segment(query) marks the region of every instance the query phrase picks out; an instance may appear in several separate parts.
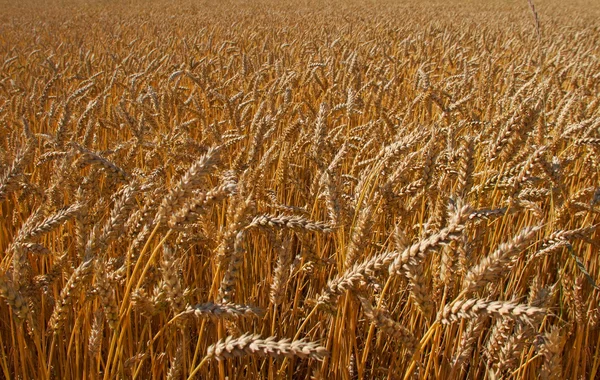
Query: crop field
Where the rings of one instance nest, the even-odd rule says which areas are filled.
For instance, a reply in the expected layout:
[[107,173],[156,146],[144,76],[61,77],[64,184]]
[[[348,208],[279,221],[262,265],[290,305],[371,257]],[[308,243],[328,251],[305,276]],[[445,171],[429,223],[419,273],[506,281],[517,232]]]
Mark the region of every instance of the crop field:
[[600,4],[594,1],[525,0],[329,1],[182,1],[0,0],[0,379],[600,379],[600,97]]

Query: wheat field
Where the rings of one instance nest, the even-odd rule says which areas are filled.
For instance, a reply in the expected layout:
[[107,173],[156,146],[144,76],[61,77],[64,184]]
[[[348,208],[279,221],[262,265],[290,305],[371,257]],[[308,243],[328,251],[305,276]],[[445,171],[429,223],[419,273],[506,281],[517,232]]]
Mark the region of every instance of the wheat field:
[[0,379],[600,379],[600,232],[600,5],[592,1],[525,0],[400,2],[384,0],[361,1],[150,1],[30,0],[18,2],[1,1],[0,28]]

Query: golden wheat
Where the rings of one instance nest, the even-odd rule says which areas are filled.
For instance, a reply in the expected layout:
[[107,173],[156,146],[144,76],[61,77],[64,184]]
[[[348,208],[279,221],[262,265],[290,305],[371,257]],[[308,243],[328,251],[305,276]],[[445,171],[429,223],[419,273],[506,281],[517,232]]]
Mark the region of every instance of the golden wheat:
[[597,32],[600,7],[593,1],[425,1],[411,6],[390,0],[278,1],[142,1],[26,0],[18,4],[2,0],[0,20],[0,298],[0,378],[49,378],[352,379],[597,378],[600,374],[599,248],[600,202],[600,65]]

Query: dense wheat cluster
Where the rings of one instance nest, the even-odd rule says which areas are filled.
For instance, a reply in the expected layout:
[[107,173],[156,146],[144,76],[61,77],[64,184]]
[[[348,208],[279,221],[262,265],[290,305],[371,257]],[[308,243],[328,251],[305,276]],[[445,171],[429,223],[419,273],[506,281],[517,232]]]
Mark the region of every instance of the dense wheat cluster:
[[312,1],[300,2],[110,3],[74,2],[3,4],[0,30],[0,377],[11,378],[328,379],[496,379],[500,378],[591,379],[600,375],[599,225],[600,221],[600,27],[595,4],[521,1],[420,3],[415,6],[381,0],[365,3]]

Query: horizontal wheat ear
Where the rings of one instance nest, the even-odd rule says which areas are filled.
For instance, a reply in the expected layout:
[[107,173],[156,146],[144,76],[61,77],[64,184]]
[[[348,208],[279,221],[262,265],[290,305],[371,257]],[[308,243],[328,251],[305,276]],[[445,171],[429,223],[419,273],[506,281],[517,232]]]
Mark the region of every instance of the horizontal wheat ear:
[[207,357],[221,360],[248,355],[279,357],[296,357],[304,359],[314,359],[321,360],[328,355],[327,350],[316,343],[303,340],[297,340],[291,341],[287,339],[278,340],[274,337],[270,337],[263,339],[258,335],[246,334],[236,338],[230,336],[208,347],[207,352]]
[[488,301],[480,299],[467,299],[456,302],[450,306],[443,309],[438,319],[444,324],[449,324],[460,319],[471,319],[483,315],[488,315],[496,317],[511,318],[523,322],[529,322],[532,318],[540,316],[546,313],[544,309],[532,306],[519,304],[507,301]]

